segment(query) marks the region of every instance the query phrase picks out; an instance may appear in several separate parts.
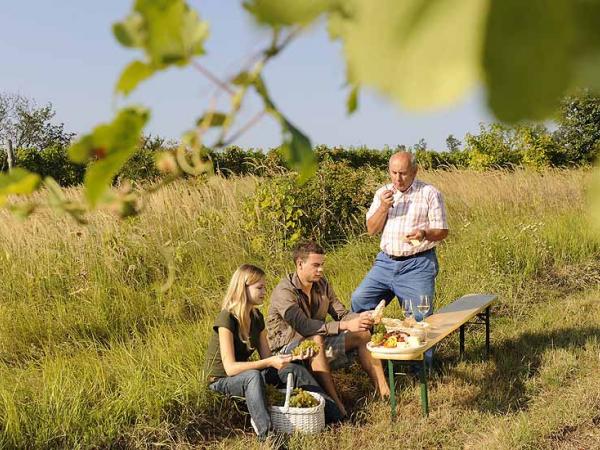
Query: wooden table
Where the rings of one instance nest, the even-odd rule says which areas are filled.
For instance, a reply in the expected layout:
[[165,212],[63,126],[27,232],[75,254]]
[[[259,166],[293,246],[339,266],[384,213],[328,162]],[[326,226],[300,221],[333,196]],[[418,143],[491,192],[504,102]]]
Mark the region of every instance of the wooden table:
[[415,352],[398,354],[371,352],[375,359],[387,360],[390,389],[391,414],[393,419],[396,415],[395,375],[392,361],[402,361],[413,365],[417,363],[421,363],[420,378],[420,392],[423,416],[428,416],[429,411],[427,381],[427,370],[424,357],[424,353],[445,338],[454,331],[459,330],[460,354],[461,359],[464,354],[464,334],[466,325],[474,324],[485,325],[485,356],[489,356],[490,340],[490,306],[497,299],[497,295],[469,294],[458,299],[429,316],[425,320],[429,325],[427,339],[427,345]]

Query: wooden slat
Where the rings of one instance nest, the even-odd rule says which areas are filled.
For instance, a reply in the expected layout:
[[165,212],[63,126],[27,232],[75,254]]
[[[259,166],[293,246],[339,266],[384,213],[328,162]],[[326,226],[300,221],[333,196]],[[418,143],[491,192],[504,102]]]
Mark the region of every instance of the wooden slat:
[[427,346],[415,353],[392,354],[372,352],[373,356],[378,359],[409,360],[422,360],[424,352],[435,345],[447,336],[481,312],[497,299],[497,295],[475,294],[468,294],[456,300],[425,319],[425,321],[432,326],[428,329]]

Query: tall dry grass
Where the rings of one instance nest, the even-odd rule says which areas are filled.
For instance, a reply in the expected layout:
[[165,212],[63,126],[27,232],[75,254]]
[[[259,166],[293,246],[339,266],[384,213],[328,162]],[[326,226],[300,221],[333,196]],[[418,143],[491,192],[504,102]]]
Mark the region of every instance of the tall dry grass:
[[[85,228],[45,210],[22,223],[0,211],[0,321],[0,446],[6,448],[37,448],[144,447],[151,444],[192,445],[229,434],[238,416],[230,414],[229,405],[207,393],[203,380],[203,354],[209,329],[232,271],[245,261],[266,267],[270,288],[292,266],[278,255],[253,253],[244,224],[243,199],[251,195],[257,182],[254,178],[211,179],[205,185],[191,181],[175,183],[147,199],[142,216],[121,222],[108,212],[94,212]],[[467,292],[497,292],[500,297],[497,333],[507,354],[511,352],[510,342],[528,330],[513,326],[531,321],[539,332],[558,323],[549,318],[560,298],[598,286],[599,243],[588,227],[582,185],[586,171],[553,171],[534,173],[517,171],[488,173],[460,172],[423,173],[423,178],[440,188],[446,197],[452,236],[438,248],[441,268],[437,286],[438,307]],[[508,397],[502,397],[513,381],[523,379],[517,359],[493,362],[507,373],[484,364],[454,366],[436,380],[433,392],[435,416],[423,423],[413,398],[415,384],[408,383],[400,396],[407,406],[401,420],[417,424],[417,434],[408,447],[462,446],[474,444],[481,429],[490,429],[508,411],[514,414],[507,426],[519,434],[534,417],[518,415],[524,405],[534,404],[544,391],[517,390]],[[345,303],[370,266],[378,246],[377,238],[355,236],[328,256],[327,273]],[[388,430],[385,405],[374,402],[356,409],[357,422],[323,435],[324,448],[336,448],[335,442],[350,443],[359,433],[389,444],[409,430],[402,426]],[[587,340],[585,353],[554,354],[543,342],[539,347],[549,354],[538,361],[534,379],[544,380],[570,361],[590,356],[598,344]],[[486,382],[488,376],[497,377],[502,393],[489,386],[483,398],[470,385]],[[233,432],[236,437],[221,445],[246,447],[255,441]],[[455,351],[451,345],[440,350],[440,359],[451,364]],[[511,442],[507,434],[495,434],[489,444]],[[534,433],[522,442],[542,442],[547,436]],[[560,426],[568,414],[559,408],[555,422]],[[362,379],[360,373],[351,373],[346,385]],[[540,418],[554,406],[540,406]],[[297,447],[315,444],[298,438]],[[573,386],[572,398],[580,399],[582,394]],[[446,411],[459,407],[461,413],[455,417]],[[576,373],[594,388],[578,366]],[[450,432],[427,434],[430,427]],[[355,388],[357,400],[366,392]],[[587,371],[597,367],[587,360]],[[598,312],[593,301],[589,312]]]

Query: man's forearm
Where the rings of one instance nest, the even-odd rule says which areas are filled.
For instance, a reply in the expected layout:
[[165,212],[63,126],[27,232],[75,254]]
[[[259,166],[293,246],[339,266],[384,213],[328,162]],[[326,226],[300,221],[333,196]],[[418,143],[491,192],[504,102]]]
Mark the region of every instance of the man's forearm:
[[424,239],[428,240],[429,241],[440,241],[444,239],[448,236],[448,230],[446,229],[426,229],[428,230],[424,230],[425,234]]
[[367,231],[369,235],[374,235],[380,233],[383,229],[387,220],[388,214],[388,209],[382,208],[380,207],[367,221]]

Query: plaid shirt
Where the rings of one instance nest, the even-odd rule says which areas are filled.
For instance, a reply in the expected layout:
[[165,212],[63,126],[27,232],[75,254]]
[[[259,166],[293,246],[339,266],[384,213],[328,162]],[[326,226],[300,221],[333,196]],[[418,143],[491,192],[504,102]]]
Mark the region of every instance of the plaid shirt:
[[[394,201],[393,206],[388,211],[388,216],[382,234],[380,246],[381,250],[389,255],[400,256],[408,256],[428,250],[436,246],[437,242],[423,240],[420,245],[414,246],[409,242],[404,242],[403,238],[414,230],[421,229],[448,229],[444,202],[440,191],[431,185],[415,179],[410,187],[404,192],[396,191],[393,197]],[[380,196],[384,190],[392,190],[393,184],[386,184],[377,190],[372,203],[366,215],[367,220],[374,214],[381,205]]]

